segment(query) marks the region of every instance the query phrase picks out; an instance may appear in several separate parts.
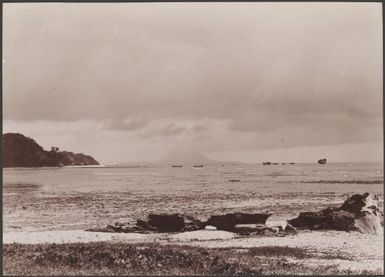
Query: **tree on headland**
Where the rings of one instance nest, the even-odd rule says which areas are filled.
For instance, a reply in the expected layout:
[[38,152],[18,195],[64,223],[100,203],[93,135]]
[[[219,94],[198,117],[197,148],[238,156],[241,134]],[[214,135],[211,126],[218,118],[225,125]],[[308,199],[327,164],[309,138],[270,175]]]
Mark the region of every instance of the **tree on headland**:
[[51,152],[56,153],[59,151],[59,147],[53,146],[51,148]]

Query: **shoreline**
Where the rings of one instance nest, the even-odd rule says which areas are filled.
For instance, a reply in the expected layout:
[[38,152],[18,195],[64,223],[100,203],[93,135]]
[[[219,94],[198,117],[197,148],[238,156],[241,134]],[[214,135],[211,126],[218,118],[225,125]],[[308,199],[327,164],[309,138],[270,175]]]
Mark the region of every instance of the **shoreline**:
[[[4,169],[22,170],[25,169],[46,169],[69,168],[127,168],[147,166],[170,166],[175,164],[171,162],[127,162],[129,163],[115,164],[83,165],[54,166],[47,166],[15,167],[4,167]],[[342,162],[328,162],[324,165],[320,165],[316,162],[295,162],[291,165],[289,161],[281,161],[274,165],[276,166],[289,165],[293,166],[294,165],[298,166],[315,165],[324,166],[329,164],[332,165],[381,165],[384,163],[375,161],[369,162],[350,162],[346,161]],[[221,167],[223,163],[223,165],[232,166],[236,165],[259,166],[263,166],[263,161],[259,162],[241,162],[219,161],[212,161],[214,162],[200,163],[196,163],[192,162],[186,163],[176,163],[187,166],[198,164],[202,164],[208,166],[216,166]]]

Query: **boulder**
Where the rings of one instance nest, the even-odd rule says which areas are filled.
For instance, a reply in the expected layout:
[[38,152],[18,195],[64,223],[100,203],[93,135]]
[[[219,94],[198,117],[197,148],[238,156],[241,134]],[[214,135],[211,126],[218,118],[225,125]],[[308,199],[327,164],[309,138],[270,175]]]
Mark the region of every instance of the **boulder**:
[[199,230],[204,228],[204,224],[200,221],[189,216],[185,216],[177,213],[173,214],[165,214],[150,214],[147,221],[141,220],[137,220],[137,225],[146,230],[158,232],[179,232]]
[[363,233],[378,234],[383,234],[383,228],[381,222],[383,222],[383,216],[378,207],[377,197],[365,192],[364,194],[356,194],[349,197],[339,208],[329,208],[316,212],[302,212],[298,217],[288,221],[289,224],[296,228],[302,229],[319,230],[317,229],[354,231],[359,231]]
[[363,212],[372,212],[376,213],[379,212],[378,203],[378,198],[368,193],[365,193],[361,195],[359,194],[355,194],[346,200],[344,202],[340,209],[351,212],[358,216],[359,215]]
[[151,226],[156,228],[157,231],[162,232],[177,232],[181,231],[185,227],[184,222],[184,218],[182,215],[178,214],[149,214],[147,223]]
[[347,231],[352,230],[356,230],[354,223],[354,214],[344,211],[338,210],[329,209],[322,210],[318,212],[303,212],[296,218],[288,221],[294,227],[301,229],[308,229],[315,230],[320,229],[343,230]]
[[269,217],[273,214],[261,214],[255,213],[257,214],[241,213],[227,213],[229,214],[220,215],[216,215],[212,216],[207,220],[206,225],[208,225],[215,226],[218,230],[233,231],[235,225],[240,224],[265,224],[268,217]]
[[151,231],[155,231],[156,229],[156,228],[148,224],[148,222],[140,219],[138,221],[137,219],[136,225],[139,227],[143,228],[145,230]]

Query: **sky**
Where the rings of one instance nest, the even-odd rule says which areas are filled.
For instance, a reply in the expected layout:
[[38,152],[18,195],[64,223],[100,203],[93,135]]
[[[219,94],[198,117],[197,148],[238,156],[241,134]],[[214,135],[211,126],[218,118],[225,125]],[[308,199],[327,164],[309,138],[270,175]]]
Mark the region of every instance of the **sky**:
[[380,3],[326,3],[19,3],[5,3],[3,7],[3,132],[18,132],[31,137],[48,150],[53,144],[63,150],[86,153],[105,164],[132,162],[157,161],[172,151],[195,151],[215,160],[250,162],[273,160],[279,162],[313,162],[321,158],[339,162],[383,162],[382,95],[382,15]]

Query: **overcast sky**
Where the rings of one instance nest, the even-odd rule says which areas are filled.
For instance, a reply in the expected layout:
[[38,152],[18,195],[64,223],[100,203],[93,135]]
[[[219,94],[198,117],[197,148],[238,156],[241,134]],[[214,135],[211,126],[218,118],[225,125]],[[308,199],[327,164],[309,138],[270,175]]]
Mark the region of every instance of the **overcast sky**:
[[265,160],[309,162],[325,157],[332,161],[382,161],[382,15],[380,3],[137,3],[89,4],[36,3],[32,4],[3,4],[3,98],[4,132],[19,132],[32,137],[45,148],[55,145],[61,149],[90,154],[104,164],[128,161],[156,161],[174,149],[193,149],[213,159],[258,162]]

